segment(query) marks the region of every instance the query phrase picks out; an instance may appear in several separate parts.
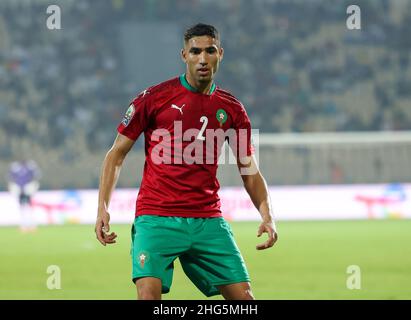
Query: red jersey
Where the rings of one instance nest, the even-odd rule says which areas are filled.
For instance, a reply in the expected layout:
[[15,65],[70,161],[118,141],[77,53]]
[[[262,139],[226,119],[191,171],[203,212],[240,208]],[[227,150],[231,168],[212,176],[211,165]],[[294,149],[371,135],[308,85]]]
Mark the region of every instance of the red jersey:
[[[202,94],[188,84],[184,74],[180,76],[146,89],[133,100],[118,128],[118,132],[135,141],[143,131],[145,138],[145,152],[146,156],[142,181],[136,203],[136,215],[153,215],[191,217],[221,217],[220,202],[218,191],[220,186],[216,176],[221,146],[211,134],[218,132],[245,133],[245,150],[243,154],[251,155],[251,128],[249,119],[243,105],[232,95],[213,84],[208,94]],[[232,150],[238,155],[241,151],[240,147]],[[230,136],[227,140],[237,139]]]

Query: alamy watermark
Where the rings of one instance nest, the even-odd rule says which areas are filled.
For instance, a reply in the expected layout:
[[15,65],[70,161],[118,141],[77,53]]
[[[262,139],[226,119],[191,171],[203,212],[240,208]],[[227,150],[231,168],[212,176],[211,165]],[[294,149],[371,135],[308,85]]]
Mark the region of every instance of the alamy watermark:
[[349,30],[360,30],[361,28],[361,10],[359,6],[357,5],[351,5],[347,7],[346,13],[349,14],[346,21],[346,25]]
[[[150,156],[154,164],[220,164],[239,164],[241,175],[252,175],[258,173],[259,137],[259,130],[238,129],[238,130],[231,128],[226,130],[220,129],[198,129],[194,128],[188,129],[183,132],[183,126],[182,121],[174,121],[173,134],[164,128],[154,130],[151,136],[152,141],[159,142],[151,149]],[[232,151],[226,159],[225,145],[228,145]],[[251,153],[256,161],[256,166],[252,165],[250,161]]]
[[347,267],[346,273],[349,274],[346,281],[346,285],[347,289],[352,290],[360,290],[361,288],[361,270],[359,266],[357,265],[351,265]]
[[61,270],[59,266],[55,265],[49,265],[46,270],[47,274],[50,274],[50,276],[48,276],[46,283],[47,288],[50,290],[62,289],[61,288]]
[[59,30],[62,28],[61,25],[61,8],[57,5],[49,5],[46,10],[47,14],[49,14],[46,21],[46,25],[49,30]]

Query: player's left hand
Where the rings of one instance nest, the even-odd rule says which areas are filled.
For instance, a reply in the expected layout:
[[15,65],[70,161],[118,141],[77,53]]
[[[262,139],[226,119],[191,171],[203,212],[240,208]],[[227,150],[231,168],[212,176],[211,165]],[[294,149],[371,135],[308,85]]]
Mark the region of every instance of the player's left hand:
[[257,251],[258,250],[262,250],[267,249],[273,246],[278,239],[278,235],[274,224],[272,221],[263,221],[259,227],[257,235],[257,237],[259,237],[264,233],[268,233],[268,240],[263,243],[256,246]]

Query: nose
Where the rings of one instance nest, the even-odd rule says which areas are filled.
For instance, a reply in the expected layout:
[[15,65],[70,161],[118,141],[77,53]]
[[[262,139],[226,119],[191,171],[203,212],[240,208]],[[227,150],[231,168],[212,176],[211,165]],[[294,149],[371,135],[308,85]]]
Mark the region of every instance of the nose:
[[200,55],[199,59],[199,63],[203,66],[207,65],[208,63],[206,57],[206,52],[203,51]]

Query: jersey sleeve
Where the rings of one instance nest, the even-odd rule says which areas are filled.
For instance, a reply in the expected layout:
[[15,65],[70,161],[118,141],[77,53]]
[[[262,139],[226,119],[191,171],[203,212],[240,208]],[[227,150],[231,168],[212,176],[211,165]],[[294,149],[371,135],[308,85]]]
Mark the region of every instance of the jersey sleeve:
[[137,140],[137,139],[143,131],[145,131],[148,126],[152,112],[151,101],[144,91],[144,92],[138,95],[130,104],[120,124],[118,125],[117,130],[120,134],[124,135],[133,140]]
[[251,125],[250,120],[242,103],[240,109],[236,114],[235,118],[233,120],[233,127],[236,132],[236,143],[230,142],[230,145],[233,152],[239,158],[247,156],[251,156],[254,152],[254,147],[252,146],[251,135]]

